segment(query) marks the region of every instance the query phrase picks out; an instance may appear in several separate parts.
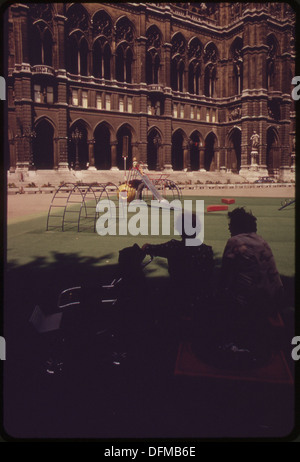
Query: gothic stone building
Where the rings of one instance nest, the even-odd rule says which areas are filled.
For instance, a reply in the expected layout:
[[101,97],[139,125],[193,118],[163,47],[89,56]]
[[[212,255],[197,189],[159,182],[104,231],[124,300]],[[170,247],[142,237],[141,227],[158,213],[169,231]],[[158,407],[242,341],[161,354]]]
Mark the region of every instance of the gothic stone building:
[[291,80],[294,75],[295,57],[294,42],[295,14],[288,3],[25,3],[14,3],[6,10],[7,54],[8,122],[9,167],[12,172],[19,169],[66,169],[72,164],[81,169],[123,169],[123,150],[127,148],[128,162],[134,156],[148,165],[149,170],[233,171],[246,174],[251,168],[251,137],[255,131],[258,135],[256,167],[261,174],[278,174],[282,176],[293,169],[295,152],[295,111],[291,95]]

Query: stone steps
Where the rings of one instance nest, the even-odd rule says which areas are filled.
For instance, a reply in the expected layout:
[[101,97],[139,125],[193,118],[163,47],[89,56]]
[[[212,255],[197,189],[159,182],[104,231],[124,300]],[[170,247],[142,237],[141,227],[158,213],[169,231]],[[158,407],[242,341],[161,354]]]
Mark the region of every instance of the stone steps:
[[[25,186],[33,182],[38,188],[49,183],[53,186],[58,187],[62,182],[69,183],[74,183],[78,182],[87,183],[91,183],[95,182],[102,183],[106,183],[111,182],[117,185],[125,181],[124,171],[97,170],[69,171],[62,172],[51,170],[39,170],[35,171],[30,171],[8,172],[7,179],[7,184],[14,184],[18,187]],[[247,180],[238,174],[218,172],[169,172],[167,173],[154,171],[150,171],[146,173],[152,178],[159,178],[161,174],[173,181],[179,184],[188,185],[188,183],[195,184],[211,182],[211,184],[220,183],[224,184],[231,183],[247,183]]]

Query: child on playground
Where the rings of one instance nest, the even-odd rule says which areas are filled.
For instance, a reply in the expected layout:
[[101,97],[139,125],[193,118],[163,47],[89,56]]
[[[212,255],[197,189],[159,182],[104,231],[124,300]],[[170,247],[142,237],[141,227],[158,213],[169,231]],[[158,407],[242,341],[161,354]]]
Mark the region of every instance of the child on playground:
[[141,163],[138,162],[136,157],[133,157],[132,167],[135,169],[136,169],[143,175],[144,173],[142,168]]

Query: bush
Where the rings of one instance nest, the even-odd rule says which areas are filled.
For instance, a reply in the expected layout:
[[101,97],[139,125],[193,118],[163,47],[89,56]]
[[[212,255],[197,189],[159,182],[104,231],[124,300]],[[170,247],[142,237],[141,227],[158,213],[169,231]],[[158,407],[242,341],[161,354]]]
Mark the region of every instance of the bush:
[[51,183],[47,182],[49,183],[43,185],[42,188],[47,187],[54,187]]
[[30,188],[35,188],[38,186],[33,182],[30,183],[25,187]]
[[10,188],[16,188],[18,187],[14,184],[16,183],[9,183],[8,186]]

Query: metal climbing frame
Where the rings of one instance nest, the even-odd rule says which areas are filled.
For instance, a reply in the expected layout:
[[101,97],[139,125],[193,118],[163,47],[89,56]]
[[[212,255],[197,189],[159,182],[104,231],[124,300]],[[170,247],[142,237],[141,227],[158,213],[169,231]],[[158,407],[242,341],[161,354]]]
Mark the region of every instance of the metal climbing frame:
[[105,197],[108,201],[111,192],[117,191],[117,186],[111,183],[102,184],[64,183],[58,187],[53,196],[48,213],[46,230],[55,229],[60,229],[63,231],[67,229],[77,228],[78,233],[83,228],[93,228],[94,233],[96,229],[96,222],[99,215],[96,209],[97,203]]
[[286,199],[280,208],[278,209],[279,211],[295,203],[295,199]]
[[170,180],[166,178],[165,178],[161,180],[163,183],[164,195],[166,195],[166,190],[171,191],[172,195],[172,200],[177,199],[181,200],[182,198],[182,192],[173,180]]

